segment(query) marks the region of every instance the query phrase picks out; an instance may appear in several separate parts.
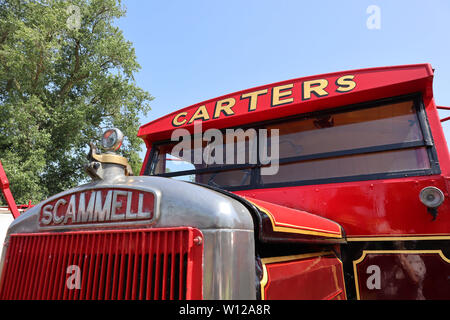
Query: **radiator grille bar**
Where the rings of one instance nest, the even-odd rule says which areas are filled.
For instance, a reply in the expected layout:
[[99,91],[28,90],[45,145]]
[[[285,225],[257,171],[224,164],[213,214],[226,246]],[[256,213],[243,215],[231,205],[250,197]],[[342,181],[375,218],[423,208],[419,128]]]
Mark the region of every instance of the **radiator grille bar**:
[[201,242],[194,243],[195,238],[201,236],[201,232],[193,228],[168,228],[164,229],[114,230],[35,234],[12,234],[8,241],[0,286],[0,299],[5,300],[160,300],[173,299],[177,300],[202,298],[202,268],[203,246]]

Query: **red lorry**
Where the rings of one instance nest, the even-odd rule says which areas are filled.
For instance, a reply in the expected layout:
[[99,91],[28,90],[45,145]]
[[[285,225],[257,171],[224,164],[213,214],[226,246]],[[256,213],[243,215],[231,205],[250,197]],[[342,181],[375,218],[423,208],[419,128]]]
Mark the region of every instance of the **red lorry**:
[[[120,144],[120,132],[112,129],[105,136],[103,145],[111,150],[100,155],[93,147],[87,171],[94,181],[46,199],[16,219],[9,228],[2,257],[0,299],[450,299],[450,254],[449,153],[438,111],[433,95],[433,70],[429,63],[338,72],[284,81],[226,95],[187,107],[142,126],[138,134],[146,143],[147,153],[139,176],[132,176],[126,160],[113,152]],[[231,156],[223,150],[234,151]]]

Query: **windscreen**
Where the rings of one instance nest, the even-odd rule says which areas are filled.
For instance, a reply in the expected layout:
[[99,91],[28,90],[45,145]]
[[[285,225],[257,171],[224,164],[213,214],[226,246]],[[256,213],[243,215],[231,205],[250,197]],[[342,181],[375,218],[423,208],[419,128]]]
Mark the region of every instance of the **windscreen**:
[[[184,141],[184,148],[180,148],[180,140],[155,146],[152,169],[152,174],[166,176],[182,180],[206,184],[226,188],[254,188],[286,185],[328,183],[359,179],[361,180],[399,177],[405,174],[416,175],[430,174],[431,166],[430,158],[431,152],[430,146],[425,143],[423,131],[426,122],[418,116],[421,99],[394,99],[388,103],[379,103],[358,107],[346,107],[330,111],[300,116],[296,118],[269,122],[256,126],[239,129],[217,131],[215,135],[205,134],[196,137],[190,136],[188,142]],[[262,162],[264,154],[277,162],[277,168],[269,174],[264,174],[263,170],[274,163]]]

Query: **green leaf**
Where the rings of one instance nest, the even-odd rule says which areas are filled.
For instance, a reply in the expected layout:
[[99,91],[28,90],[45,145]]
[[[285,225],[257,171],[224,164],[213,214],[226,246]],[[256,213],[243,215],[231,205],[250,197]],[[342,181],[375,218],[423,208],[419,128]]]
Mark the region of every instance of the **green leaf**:
[[18,203],[39,202],[52,195],[77,185],[85,180],[83,169],[89,142],[100,139],[104,127],[115,126],[122,130],[127,137],[121,154],[127,156],[135,174],[139,173],[142,160],[139,156],[143,143],[136,135],[140,124],[139,119],[150,111],[150,102],[153,98],[148,92],[138,87],[134,81],[134,76],[140,69],[132,43],[125,39],[121,30],[114,25],[115,20],[126,15],[120,0],[75,0],[71,1],[49,0],[34,1],[18,0],[0,1],[0,158],[10,181],[12,192]]

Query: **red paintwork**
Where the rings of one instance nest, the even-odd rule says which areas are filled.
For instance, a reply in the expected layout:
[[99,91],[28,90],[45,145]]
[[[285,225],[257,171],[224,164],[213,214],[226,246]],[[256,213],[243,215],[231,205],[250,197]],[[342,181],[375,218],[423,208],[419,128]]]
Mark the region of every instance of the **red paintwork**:
[[6,175],[1,162],[0,160],[0,188],[2,191],[9,208],[14,218],[15,219],[19,217],[20,213],[17,207],[14,199],[9,188],[9,182]]
[[[434,176],[356,182],[339,183],[320,185],[239,191],[236,194],[261,200],[322,216],[335,221],[342,225],[348,237],[398,235],[450,235],[450,204],[448,199],[450,170],[449,152],[434,100],[432,90],[433,70],[429,64],[410,65],[365,69],[333,73],[290,80],[246,90],[213,99],[185,108],[142,126],[138,132],[149,148],[156,140],[169,139],[174,128],[172,124],[173,117],[181,112],[194,113],[198,106],[204,105],[212,115],[216,101],[231,97],[237,99],[233,110],[235,114],[227,117],[223,116],[203,122],[203,131],[210,127],[224,128],[302,113],[417,92],[421,92],[436,148],[442,174]],[[418,196],[421,189],[432,184],[444,191],[446,199],[439,209],[438,223],[431,221],[431,216],[420,202]],[[311,100],[301,101],[301,82],[313,79],[327,79],[329,83],[329,95],[322,97],[312,96]],[[286,84],[294,84],[293,94],[294,102],[271,108],[270,97],[270,88]],[[345,75],[355,75],[356,88],[350,92],[344,93],[335,92],[335,79]],[[240,100],[242,94],[256,91],[269,88],[268,94],[260,97],[255,111],[248,112],[248,99]],[[193,124],[180,126],[193,131]],[[275,211],[275,215],[283,214]]]
[[[348,237],[375,236],[428,235],[446,235],[450,234],[449,172],[449,152],[440,121],[432,95],[431,86],[425,86],[422,91],[424,98],[424,103],[436,148],[442,175],[394,179],[352,182],[322,185],[266,189],[236,192],[237,194],[256,198],[293,208],[304,210],[336,221],[342,225]],[[421,189],[427,186],[436,186],[443,191],[446,198],[443,204],[439,209],[438,223],[431,221],[431,216],[418,198]]]
[[247,197],[243,197],[248,201],[256,205],[257,207],[262,209],[264,213],[268,215],[270,220],[270,227],[272,228],[272,232],[284,232],[302,234],[308,235],[309,234],[320,237],[341,239],[344,236],[340,225],[335,222],[307,212],[293,209],[277,205],[276,204]]
[[[342,263],[332,254],[323,256],[315,256],[307,258],[301,258],[283,262],[265,263],[267,284],[262,283],[261,290],[265,291],[263,298],[270,300],[334,300],[346,299],[343,276]],[[306,289],[302,291],[300,288]],[[297,290],[292,289],[297,287]]]
[[[181,128],[193,133],[194,123],[187,122],[203,105],[208,115],[200,119],[204,130],[229,128],[321,110],[420,92],[433,139],[441,173],[433,176],[409,177],[391,179],[247,190],[234,192],[270,212],[272,228],[269,232],[274,232],[276,228],[288,225],[293,230],[300,230],[311,227],[336,232],[339,225],[343,228],[347,240],[361,240],[376,237],[398,237],[441,236],[441,240],[450,236],[450,159],[449,152],[433,95],[433,70],[430,64],[418,64],[389,67],[374,68],[332,73],[285,81],[229,94],[182,109],[142,126],[138,134],[146,143],[148,149],[146,163],[153,143],[164,140],[169,140],[174,129]],[[326,265],[316,257],[299,261],[267,264],[268,285],[262,289],[266,299],[311,299],[333,297],[330,271],[338,266],[337,262]],[[436,186],[444,192],[445,200],[439,209],[436,222],[419,199],[419,192],[426,186]],[[326,90],[328,94],[320,97],[314,95],[308,100],[302,101],[304,81],[325,79],[329,82]],[[272,88],[291,84],[293,93],[288,96],[294,101],[282,105],[272,106]],[[218,118],[213,117],[217,102],[231,98],[236,102],[232,109],[233,114],[226,116],[222,112]],[[337,92],[336,79],[352,74],[357,87],[347,92]],[[241,99],[241,95],[267,89],[267,94],[259,96],[257,106],[253,111],[249,111],[249,99]],[[440,258],[430,261],[433,257],[425,256],[436,274],[435,262]],[[389,260],[387,266],[394,269],[397,264]],[[448,261],[439,261],[448,270]],[[319,220],[317,215],[333,221]],[[340,295],[336,289],[334,297],[346,297]],[[342,267],[337,274],[342,276]],[[301,287],[305,290],[292,290]],[[426,281],[434,281],[433,277]]]
[[[437,105],[437,109],[440,110],[444,110],[449,111],[450,109],[450,107],[438,106]],[[447,121],[450,120],[450,117],[445,117],[447,118],[444,118],[440,120],[441,122],[442,123]]]
[[[301,209],[327,218],[338,222],[344,229],[348,238],[366,236],[432,235],[440,235],[449,234],[450,226],[448,191],[448,180],[440,176],[418,177],[406,179],[400,179],[365,181],[308,186],[253,190],[249,191],[238,191],[237,194],[260,199],[289,207]],[[445,192],[446,199],[440,208],[437,223],[431,221],[432,217],[420,201],[418,195],[423,188],[430,185],[438,187]]]

